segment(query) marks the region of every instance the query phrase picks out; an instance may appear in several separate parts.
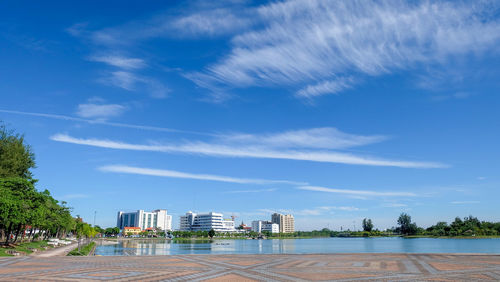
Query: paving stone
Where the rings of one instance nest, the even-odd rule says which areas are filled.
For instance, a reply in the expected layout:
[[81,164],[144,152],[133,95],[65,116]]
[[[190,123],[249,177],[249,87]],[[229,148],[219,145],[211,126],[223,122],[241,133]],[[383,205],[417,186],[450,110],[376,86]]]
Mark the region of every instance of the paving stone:
[[358,280],[379,281],[458,281],[498,280],[500,276],[500,255],[428,254],[337,254],[311,255],[291,254],[289,255],[183,255],[159,256],[60,257],[42,258],[36,256],[20,258],[1,258],[0,263],[0,281],[167,281],[329,281],[333,280],[350,281]]

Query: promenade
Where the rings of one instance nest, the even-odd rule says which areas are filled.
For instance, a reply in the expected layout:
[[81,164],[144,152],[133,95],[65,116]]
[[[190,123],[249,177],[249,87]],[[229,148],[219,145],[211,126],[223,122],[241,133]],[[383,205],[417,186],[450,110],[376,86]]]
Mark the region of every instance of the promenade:
[[0,257],[0,281],[25,281],[29,280],[60,281],[100,281],[105,280],[128,281],[314,281],[334,280],[349,281],[355,280],[442,281],[500,280],[500,255],[424,254],[327,254],[321,255],[179,255],[165,256],[61,257],[63,256],[44,258],[34,256],[22,257]]

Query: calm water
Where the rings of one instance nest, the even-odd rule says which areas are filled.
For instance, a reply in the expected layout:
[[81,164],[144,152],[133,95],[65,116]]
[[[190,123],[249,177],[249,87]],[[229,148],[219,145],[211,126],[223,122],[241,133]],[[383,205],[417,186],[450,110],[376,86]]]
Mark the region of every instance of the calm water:
[[411,253],[493,253],[500,254],[500,239],[444,239],[422,238],[407,239],[401,238],[315,238],[317,239],[251,240],[216,240],[212,242],[184,243],[177,243],[166,240],[145,240],[121,241],[113,245],[102,245],[97,247],[95,254],[107,256],[118,255],[165,255],[188,254],[287,254],[310,253],[381,253],[385,252],[398,253],[402,252]]

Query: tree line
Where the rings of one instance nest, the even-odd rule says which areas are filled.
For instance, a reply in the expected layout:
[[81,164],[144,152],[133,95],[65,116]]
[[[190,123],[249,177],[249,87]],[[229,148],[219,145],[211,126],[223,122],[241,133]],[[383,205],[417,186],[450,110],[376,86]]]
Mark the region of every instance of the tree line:
[[6,245],[17,242],[19,238],[33,240],[37,238],[44,239],[55,237],[61,238],[70,233],[78,236],[92,237],[96,235],[96,230],[79,217],[73,218],[71,214],[71,209],[65,201],[60,202],[53,198],[48,190],[38,191],[35,187],[37,181],[30,170],[35,167],[35,156],[30,146],[25,143],[24,136],[6,128],[4,124],[0,122],[0,240]]

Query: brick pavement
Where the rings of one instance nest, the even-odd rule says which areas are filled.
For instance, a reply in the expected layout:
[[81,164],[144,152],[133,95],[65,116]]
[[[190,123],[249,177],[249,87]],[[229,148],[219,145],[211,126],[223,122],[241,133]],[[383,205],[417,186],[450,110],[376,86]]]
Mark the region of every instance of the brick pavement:
[[355,280],[412,281],[472,281],[487,280],[496,281],[500,280],[500,255],[430,254],[313,254],[309,255],[173,255],[169,256],[59,257],[46,258],[34,257],[0,257],[0,281],[101,281],[105,280],[128,281],[321,281],[330,280],[351,281]]

